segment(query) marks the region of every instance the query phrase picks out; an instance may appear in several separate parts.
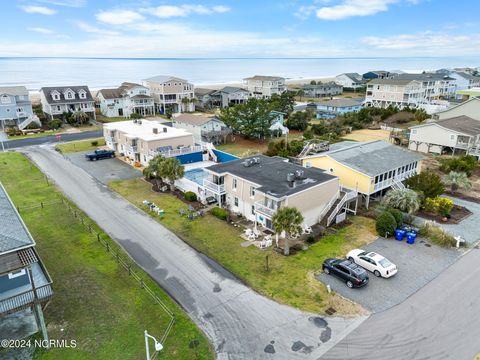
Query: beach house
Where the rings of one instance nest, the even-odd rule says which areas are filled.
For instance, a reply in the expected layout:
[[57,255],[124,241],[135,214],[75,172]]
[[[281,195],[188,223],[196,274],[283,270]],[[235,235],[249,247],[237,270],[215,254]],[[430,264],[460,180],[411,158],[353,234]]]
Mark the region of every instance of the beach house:
[[461,116],[466,116],[476,120],[480,121],[480,97],[471,97],[470,99],[459,104],[453,106],[445,110],[433,114],[432,118],[437,120],[441,120]]
[[95,110],[95,103],[88,86],[74,86],[52,87],[42,87],[40,90],[40,98],[43,111],[50,119],[57,117],[63,117],[64,113],[82,112],[86,114],[92,119],[96,119]]
[[146,87],[139,84],[124,82],[121,86],[115,89],[102,89],[98,91],[97,97],[100,103],[100,109],[103,116],[110,117],[128,117],[133,114],[138,114],[142,116],[150,116],[154,115],[154,101],[152,96],[150,96],[150,90]]
[[212,93],[211,96],[213,100],[214,106],[217,106],[221,108],[226,108],[233,105],[242,104],[248,100],[251,96],[249,91],[243,88],[230,86],[228,86],[223,88]]
[[150,89],[150,93],[154,100],[156,113],[164,114],[169,111],[173,113],[188,112],[193,112],[195,109],[195,86],[187,81],[187,80],[172,76],[159,75],[150,78],[144,79],[142,84]]
[[217,91],[217,90],[205,88],[201,88],[195,87],[194,94],[196,100],[195,105],[195,110],[203,110],[203,111],[212,109],[214,107],[213,100],[212,96],[211,95]]
[[446,154],[468,154],[480,157],[480,121],[464,115],[454,117],[430,122],[410,127],[409,149],[425,153]]
[[365,86],[363,79],[361,75],[357,73],[342,73],[344,74],[337,75],[335,78],[335,83],[342,86],[345,90],[351,90],[355,91]]
[[342,85],[337,84],[334,82],[326,82],[324,83],[318,82],[315,84],[307,84],[303,85],[302,89],[304,93],[303,96],[312,98],[316,98],[331,97],[337,95],[342,94],[343,90]]
[[2,184],[0,182],[0,335],[2,339],[21,339],[40,331],[44,339],[48,339],[47,329],[44,318],[43,312],[53,295],[52,280],[40,258],[35,248],[35,242]]
[[21,129],[25,128],[27,126],[32,122],[36,122],[38,126],[41,124],[37,116],[33,113],[32,106],[27,89],[23,86],[12,86],[10,87],[0,87],[0,129],[5,130],[5,127],[12,126],[16,126]]
[[266,99],[270,98],[273,94],[279,95],[286,91],[285,78],[276,76],[272,76],[254,75],[256,76],[245,78],[244,77],[243,82],[249,92],[251,96],[261,99]]
[[172,126],[177,129],[182,129],[192,134],[196,143],[200,144],[204,142],[216,144],[220,144],[226,142],[226,136],[231,133],[231,129],[226,126],[224,122],[219,119],[215,116],[211,116],[200,114],[180,114],[172,117]]
[[[345,213],[344,206],[347,202],[346,198],[340,206],[338,200],[343,199],[344,195],[341,191],[338,177],[328,174],[321,170],[313,168],[304,168],[279,157],[269,157],[262,155],[257,155],[214,165],[204,168],[208,175],[204,180],[204,187],[207,193],[217,198],[220,206],[227,206],[232,212],[240,214],[249,220],[268,229],[273,230],[272,217],[280,207],[295,207],[303,214],[305,227],[311,226],[320,222],[325,218],[330,218],[332,223],[340,213]],[[341,215],[338,220],[342,219]]]
[[329,145],[329,150],[305,156],[299,159],[300,163],[307,168],[315,167],[323,170],[332,175],[339,177],[340,183],[344,188],[353,189],[359,193],[363,199],[367,208],[371,197],[382,196],[387,189],[394,187],[400,188],[404,187],[402,181],[420,171],[420,163],[423,157],[419,154],[399,147],[384,141],[377,140],[368,142],[361,142],[345,141]]
[[199,146],[195,146],[195,141],[193,135],[185,130],[163,125],[156,121],[140,119],[133,120],[114,122],[104,124],[103,129],[105,139],[107,147],[122,155],[132,163],[147,166],[149,161],[156,155],[161,155],[165,157],[172,157],[178,155],[185,154],[198,150]]
[[365,81],[370,81],[368,80],[376,79],[381,78],[379,79],[388,78],[390,75],[391,74],[387,71],[383,70],[379,70],[377,71],[370,71],[363,74],[362,77]]
[[331,119],[336,117],[342,115],[353,112],[358,112],[363,106],[363,99],[351,99],[346,98],[342,99],[336,99],[324,101],[320,101],[315,103],[309,103],[306,108],[313,109],[316,113],[316,117],[320,119]]
[[456,80],[455,81],[456,91],[468,90],[476,87],[480,87],[480,76],[475,76],[469,73],[464,72],[460,72],[454,71],[449,74],[449,78],[450,77]]

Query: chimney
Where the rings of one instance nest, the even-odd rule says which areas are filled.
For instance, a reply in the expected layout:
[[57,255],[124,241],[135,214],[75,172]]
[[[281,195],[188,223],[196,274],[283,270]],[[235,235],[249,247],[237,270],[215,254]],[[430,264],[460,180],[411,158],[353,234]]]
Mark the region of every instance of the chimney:
[[288,173],[287,176],[287,181],[290,187],[294,187],[295,178],[296,178],[295,174],[293,173]]
[[158,128],[153,128],[153,132],[154,134],[158,134]]

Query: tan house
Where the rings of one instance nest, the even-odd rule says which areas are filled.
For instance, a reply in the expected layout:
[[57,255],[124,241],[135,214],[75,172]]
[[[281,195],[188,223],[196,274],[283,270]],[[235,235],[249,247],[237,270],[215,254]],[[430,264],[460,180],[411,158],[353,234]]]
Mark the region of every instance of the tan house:
[[279,95],[286,91],[285,78],[281,77],[273,76],[269,76],[255,75],[255,76],[243,79],[244,84],[251,95],[252,96],[261,99],[267,99],[275,94]]
[[139,120],[124,121],[108,123],[104,124],[103,129],[107,147],[128,158],[133,162],[137,162],[146,167],[149,161],[156,155],[161,155],[167,157],[171,157],[189,153],[201,150],[199,146],[195,146],[194,138],[192,134],[182,129],[178,129],[163,125],[159,121]]
[[225,123],[214,116],[209,116],[201,114],[180,114],[173,117],[172,122],[173,127],[177,129],[183,129],[193,134],[194,138],[197,143],[207,142],[209,143],[220,144],[224,142],[226,137],[231,131],[226,125]]
[[415,80],[395,79],[384,79],[378,78],[370,81],[367,85],[365,104],[369,106],[384,108],[391,106],[402,108],[407,106],[410,107],[417,107],[423,98],[423,92],[421,82]]
[[421,152],[440,154],[448,153],[453,155],[461,153],[465,153],[480,157],[480,121],[471,118],[467,116],[462,115],[460,116],[434,121],[410,127],[409,149]]
[[318,169],[312,168],[308,169],[289,162],[285,158],[257,155],[250,157],[218,164],[205,168],[208,174],[203,182],[206,193],[217,198],[220,206],[227,206],[232,212],[240,214],[246,218],[268,229],[272,229],[272,217],[280,207],[295,207],[303,214],[305,227],[312,226],[327,218],[331,223],[342,221],[345,217],[346,211],[344,206],[351,196],[347,197],[341,190],[338,177],[326,173]]
[[480,121],[480,97],[473,97],[468,100],[459,104],[449,108],[443,111],[433,114],[433,118],[439,120],[451,118],[459,116],[467,116],[473,119]]
[[149,88],[151,96],[154,98],[155,106],[155,111],[161,114],[165,114],[169,109],[172,113],[189,112],[193,112],[195,109],[195,90],[194,85],[188,82],[187,80],[176,77],[159,75],[143,80],[143,85]]

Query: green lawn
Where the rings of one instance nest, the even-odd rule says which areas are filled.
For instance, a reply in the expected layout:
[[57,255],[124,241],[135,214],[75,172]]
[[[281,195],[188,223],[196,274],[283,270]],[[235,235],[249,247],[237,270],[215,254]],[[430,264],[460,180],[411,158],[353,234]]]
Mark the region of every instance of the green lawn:
[[131,120],[130,118],[126,117],[107,117],[101,114],[97,114],[96,116],[96,120],[99,122],[104,123],[114,122]]
[[[72,215],[61,202],[41,208],[29,209],[24,207],[59,198],[57,191],[52,185],[48,186],[42,173],[20,153],[1,153],[0,158],[0,178],[13,200],[37,243],[37,249],[53,279],[54,295],[45,313],[50,339],[77,340],[77,349],[52,349],[47,352],[37,351],[34,359],[82,359],[144,359],[145,351],[143,332],[146,329],[157,338],[161,337],[170,318],[134,280]],[[176,322],[165,344],[165,348],[158,359],[196,359],[195,350],[189,349],[189,343],[196,338],[199,342],[197,359],[214,359],[213,353],[206,338],[196,326],[179,307],[149,276],[133,264],[133,269],[144,279],[146,283],[168,306],[176,315]],[[112,240],[108,239],[115,250],[119,249]],[[127,255],[122,252],[122,257],[128,259]],[[109,237],[102,232],[104,239]],[[95,230],[101,230],[94,225]]]
[[[64,129],[60,129],[56,130],[53,130],[37,133],[25,135],[15,136],[8,136],[9,140],[14,140],[30,138],[34,138],[62,134],[67,134],[68,132]],[[100,126],[88,125],[84,126],[75,127],[75,129],[81,132],[100,130]]]
[[[150,184],[141,179],[110,182],[109,186],[137,206],[143,208],[142,201],[146,199],[154,202],[166,211],[165,218],[158,220],[195,248],[216,260],[256,290],[276,300],[308,311],[321,312],[332,305],[341,314],[354,314],[360,311],[359,307],[334,294],[328,294],[324,286],[313,277],[320,270],[323,260],[328,257],[344,256],[349,249],[362,246],[376,238],[373,220],[358,216],[351,218],[354,223],[332,235],[326,236],[307,250],[290,257],[285,257],[276,253],[272,249],[264,251],[252,246],[244,248],[239,245],[244,241],[239,237],[241,231],[210,215],[193,221],[179,215],[178,211],[181,207],[186,208],[185,204],[172,195],[155,193],[151,189]],[[270,271],[265,270],[265,256],[269,255]]]
[[[100,146],[104,146],[105,144],[105,139],[103,138],[98,138],[96,139],[91,139],[78,141],[74,141],[61,144],[57,145],[56,149],[63,153],[78,152],[83,151],[94,150],[98,148]],[[96,146],[91,144],[95,141],[99,142]]]

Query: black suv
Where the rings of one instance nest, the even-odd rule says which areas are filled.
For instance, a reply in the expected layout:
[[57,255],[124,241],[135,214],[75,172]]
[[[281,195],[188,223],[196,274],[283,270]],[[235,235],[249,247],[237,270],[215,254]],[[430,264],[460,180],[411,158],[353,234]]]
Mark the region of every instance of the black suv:
[[325,274],[331,274],[336,276],[346,281],[346,285],[350,288],[361,287],[367,284],[369,279],[368,275],[365,269],[354,263],[348,260],[342,259],[337,259],[332,258],[324,260],[322,268]]

